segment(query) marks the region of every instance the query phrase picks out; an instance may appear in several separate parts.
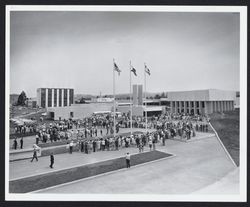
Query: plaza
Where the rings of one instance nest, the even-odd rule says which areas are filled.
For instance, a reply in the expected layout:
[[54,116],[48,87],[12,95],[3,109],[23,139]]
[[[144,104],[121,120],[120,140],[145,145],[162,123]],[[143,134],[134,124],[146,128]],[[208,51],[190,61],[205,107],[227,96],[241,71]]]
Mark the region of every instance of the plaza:
[[[201,133],[193,140],[189,142],[182,142],[178,140],[166,140],[166,147],[159,143],[156,147],[156,150],[173,154],[175,156],[161,160],[137,166],[132,166],[130,170],[124,169],[115,171],[101,175],[74,181],[70,183],[39,190],[35,193],[110,193],[114,194],[121,193],[127,193],[146,194],[150,193],[161,194],[188,194],[198,192],[208,194],[215,194],[219,191],[225,194],[238,193],[239,188],[238,183],[239,175],[237,171],[237,167],[233,164],[216,136],[212,133]],[[89,154],[84,154],[80,152],[67,153],[55,155],[55,165],[53,169],[49,169],[49,156],[40,157],[38,162],[30,163],[30,159],[15,161],[10,163],[10,181],[20,179],[31,176],[42,175],[48,173],[55,172],[76,167],[100,162],[118,157],[123,157],[126,152],[133,154],[138,154],[138,148],[133,147],[123,148],[118,151],[101,151]],[[234,179],[225,179],[232,174]],[[145,152],[149,151],[149,147],[145,147]],[[214,188],[213,185],[218,186],[222,188]]]

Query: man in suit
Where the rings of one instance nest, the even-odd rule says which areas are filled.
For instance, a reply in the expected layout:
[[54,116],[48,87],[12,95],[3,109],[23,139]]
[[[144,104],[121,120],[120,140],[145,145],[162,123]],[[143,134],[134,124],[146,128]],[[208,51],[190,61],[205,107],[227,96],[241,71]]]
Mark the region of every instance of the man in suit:
[[23,137],[21,137],[20,142],[20,148],[23,149]]
[[33,162],[34,157],[35,158],[37,162],[38,160],[37,154],[37,150],[34,146],[33,155],[31,162]]
[[51,153],[50,158],[50,168],[53,168],[54,161],[54,157],[53,153]]
[[16,151],[17,147],[17,141],[15,137],[14,142],[14,148]]

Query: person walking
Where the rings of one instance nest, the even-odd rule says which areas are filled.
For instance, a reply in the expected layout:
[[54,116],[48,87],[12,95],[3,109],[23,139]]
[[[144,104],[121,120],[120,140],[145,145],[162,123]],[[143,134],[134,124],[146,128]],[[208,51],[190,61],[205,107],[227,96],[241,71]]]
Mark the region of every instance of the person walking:
[[130,157],[131,159],[129,152],[127,152],[126,157],[126,167],[129,168],[130,168]]
[[20,142],[20,148],[23,149],[23,137],[21,137]]
[[54,157],[53,153],[51,153],[50,158],[50,168],[53,168],[54,161]]
[[151,152],[152,146],[152,140],[150,138],[148,142],[150,150]]
[[31,162],[33,162],[33,161],[35,157],[36,161],[38,161],[37,152],[36,146],[35,148],[34,146],[33,155]]
[[92,144],[93,146],[93,152],[96,152],[96,141],[94,139]]

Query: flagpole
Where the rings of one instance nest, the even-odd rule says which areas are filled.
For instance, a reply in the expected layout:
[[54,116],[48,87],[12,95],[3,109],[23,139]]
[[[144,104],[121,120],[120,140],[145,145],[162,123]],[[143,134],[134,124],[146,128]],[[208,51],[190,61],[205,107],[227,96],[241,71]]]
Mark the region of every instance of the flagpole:
[[131,88],[132,87],[131,83],[132,85],[131,81],[132,83],[131,78],[131,60],[130,63],[130,70],[129,68],[130,74],[130,134],[132,138],[132,99]]
[[[115,111],[116,113],[115,106],[115,71],[113,67],[113,100],[114,98],[113,102],[113,106],[114,114],[113,113],[114,118],[113,116],[114,122],[114,139],[116,134],[115,125],[115,113],[116,115]],[[113,64],[114,66],[115,61],[113,58]]]
[[146,97],[147,99],[146,90],[146,73],[145,68],[146,70],[146,65],[144,62],[144,80],[145,94],[144,92],[145,98],[145,111],[146,125],[146,135],[147,133],[147,101]]

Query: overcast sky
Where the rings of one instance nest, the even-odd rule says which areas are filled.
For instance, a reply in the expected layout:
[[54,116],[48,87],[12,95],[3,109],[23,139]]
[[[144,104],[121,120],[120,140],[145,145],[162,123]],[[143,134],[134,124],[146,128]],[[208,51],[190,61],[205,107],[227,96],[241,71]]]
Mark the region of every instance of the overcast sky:
[[133,67],[137,69],[138,76],[132,79],[133,83],[144,83],[144,62],[146,62],[151,71],[151,75],[147,79],[147,91],[152,92],[204,89],[212,88],[230,90],[239,90],[239,13],[205,13],[139,12],[43,12],[12,11],[10,21],[10,92],[19,94],[23,89],[29,97],[35,97],[37,87],[73,87],[76,93],[99,95],[100,91],[104,94],[113,94],[113,57],[122,71],[121,75],[116,77],[116,93],[129,93],[129,62],[131,59]]

